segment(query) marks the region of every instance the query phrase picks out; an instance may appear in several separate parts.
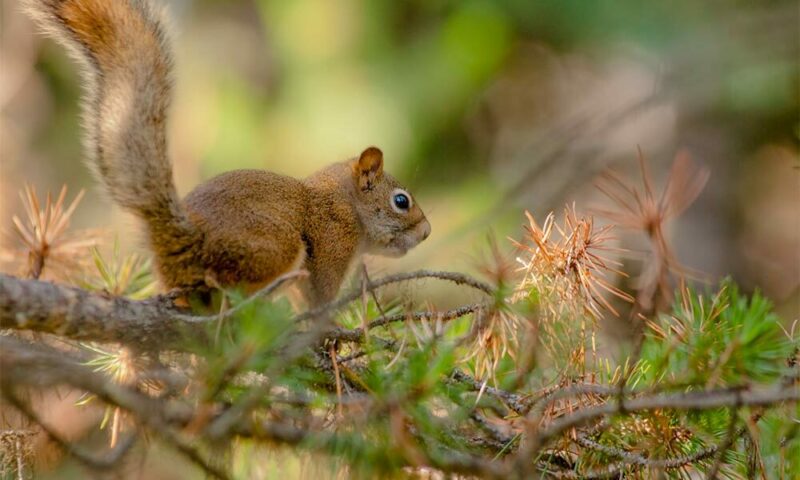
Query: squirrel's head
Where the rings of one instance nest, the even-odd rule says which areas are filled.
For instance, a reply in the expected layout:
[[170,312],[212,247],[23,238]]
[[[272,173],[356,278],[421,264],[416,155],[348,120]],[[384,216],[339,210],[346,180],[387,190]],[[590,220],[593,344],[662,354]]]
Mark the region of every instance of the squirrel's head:
[[383,154],[377,147],[370,147],[363,151],[358,159],[352,161],[352,170],[357,200],[355,204],[356,210],[366,234],[367,252],[387,256],[401,256],[427,238],[431,231],[431,226],[412,195],[393,177],[383,171]]

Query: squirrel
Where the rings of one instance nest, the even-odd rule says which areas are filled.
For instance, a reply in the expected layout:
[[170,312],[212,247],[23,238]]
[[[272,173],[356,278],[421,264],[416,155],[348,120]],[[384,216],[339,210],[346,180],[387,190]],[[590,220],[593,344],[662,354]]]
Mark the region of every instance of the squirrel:
[[147,0],[21,0],[36,25],[66,48],[80,64],[85,87],[83,102],[86,153],[90,169],[112,201],[141,219],[159,278],[164,286],[175,291],[238,286],[250,292],[299,267],[310,272],[300,287],[310,307],[334,300],[354,258],[363,253],[400,257],[428,237],[432,228],[413,196],[383,169],[383,153],[376,147],[368,147],[356,158],[330,165],[302,180],[261,170],[234,170],[210,179],[179,200],[167,151],[166,125],[172,90],[172,59],[161,10]]

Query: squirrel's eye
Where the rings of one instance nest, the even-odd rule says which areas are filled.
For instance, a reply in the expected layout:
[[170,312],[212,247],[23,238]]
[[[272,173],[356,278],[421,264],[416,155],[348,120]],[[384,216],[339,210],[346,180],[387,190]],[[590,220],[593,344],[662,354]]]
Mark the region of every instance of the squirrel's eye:
[[407,210],[409,207],[409,201],[408,197],[404,194],[396,194],[394,197],[394,203],[399,209],[403,210]]
[[411,206],[411,200],[407,193],[399,189],[393,193],[392,200],[392,205],[397,212],[403,213],[409,210]]

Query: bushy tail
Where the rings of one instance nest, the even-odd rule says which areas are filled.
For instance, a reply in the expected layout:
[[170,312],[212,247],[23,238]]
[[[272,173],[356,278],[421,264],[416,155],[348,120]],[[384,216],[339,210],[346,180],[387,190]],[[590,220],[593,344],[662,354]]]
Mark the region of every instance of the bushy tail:
[[29,14],[44,31],[65,46],[81,64],[86,85],[83,109],[86,134],[85,144],[90,168],[113,200],[145,221],[157,256],[187,251],[198,239],[199,234],[182,211],[173,181],[172,168],[167,155],[166,131],[167,111],[171,98],[171,55],[161,20],[161,12],[156,10],[148,0],[23,0],[23,4]]

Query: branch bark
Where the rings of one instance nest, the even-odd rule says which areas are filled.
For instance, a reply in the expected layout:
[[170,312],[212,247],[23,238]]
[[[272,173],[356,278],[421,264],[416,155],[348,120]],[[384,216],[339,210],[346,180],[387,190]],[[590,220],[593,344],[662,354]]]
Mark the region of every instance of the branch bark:
[[116,342],[141,346],[169,344],[178,340],[183,333],[195,330],[188,322],[180,317],[183,312],[177,309],[167,297],[157,297],[143,301],[138,301],[90,292],[78,288],[35,280],[21,279],[0,273],[0,328],[48,333],[76,340],[106,342]]
[[[219,315],[197,316],[177,307],[169,296],[159,296],[140,301],[91,292],[74,287],[36,280],[22,279],[0,273],[0,329],[26,330],[52,334],[79,341],[114,342],[150,349],[177,347],[180,341],[191,338],[204,340],[205,332],[198,326],[221,319]],[[491,286],[461,273],[423,270],[389,276],[370,282],[365,286],[368,292],[391,284],[422,278],[433,278],[471,287],[488,295],[493,291]],[[244,307],[257,298],[267,296],[284,283],[304,275],[301,270],[281,276],[257,293],[224,314],[224,318],[233,317]],[[312,319],[336,311],[359,297],[363,293],[360,288],[344,295],[339,299],[321,308],[298,315],[297,320]],[[347,336],[358,337],[356,332],[340,332]],[[373,326],[399,320],[384,319]]]
[[594,420],[617,414],[623,414],[640,411],[667,409],[694,410],[707,410],[721,407],[772,406],[786,402],[800,402],[800,386],[784,386],[776,388],[746,390],[742,389],[722,389],[682,393],[648,394],[636,396],[636,392],[629,393],[636,398],[627,399],[615,398],[603,404],[578,410],[554,421],[548,427],[534,432],[524,450],[520,450],[517,464],[523,467],[531,456],[547,447],[550,441],[572,428],[584,426]]

